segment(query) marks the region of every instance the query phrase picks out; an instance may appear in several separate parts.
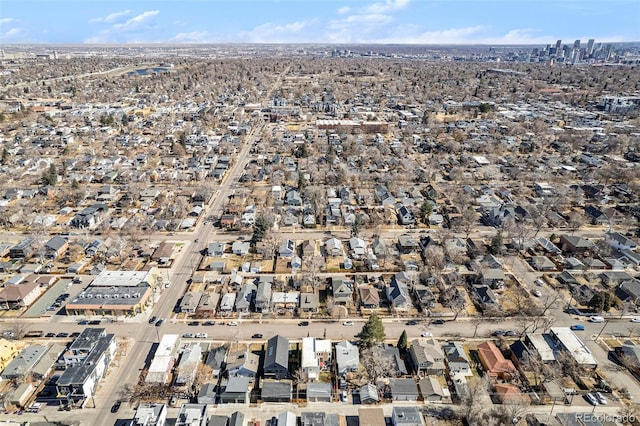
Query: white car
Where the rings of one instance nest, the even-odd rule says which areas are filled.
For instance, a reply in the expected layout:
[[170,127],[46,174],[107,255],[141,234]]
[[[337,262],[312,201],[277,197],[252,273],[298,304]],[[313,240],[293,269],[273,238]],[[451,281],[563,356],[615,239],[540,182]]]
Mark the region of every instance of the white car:
[[422,334],[421,332],[421,337],[433,337],[433,334],[429,332],[423,332]]
[[232,321],[227,324],[229,326],[236,326],[239,324],[235,321]]
[[605,319],[601,316],[593,316],[589,318],[589,321],[593,323],[601,323],[605,322]]
[[586,400],[592,405],[598,405],[598,402],[596,398],[593,394],[589,393],[588,392],[585,396]]
[[607,400],[602,393],[598,392],[595,392],[595,398],[597,399],[598,403],[602,405],[606,405],[607,404]]
[[208,334],[206,333],[200,332],[195,335],[195,338],[201,338],[205,339],[208,338]]
[[183,338],[193,338],[194,336],[194,334],[192,333],[184,333],[183,336]]
[[343,321],[343,326],[353,326],[354,324],[354,322],[352,321],[345,321],[344,323]]
[[167,282],[164,284],[164,288],[169,288],[171,286],[171,282]]
[[536,289],[536,290],[533,291],[533,295],[537,297],[541,297],[542,295],[540,291]]
[[539,278],[534,281],[534,283],[538,286],[543,286],[544,283],[542,279],[540,278]]
[[634,317],[633,319],[632,317],[630,321],[634,323],[640,323],[640,317]]

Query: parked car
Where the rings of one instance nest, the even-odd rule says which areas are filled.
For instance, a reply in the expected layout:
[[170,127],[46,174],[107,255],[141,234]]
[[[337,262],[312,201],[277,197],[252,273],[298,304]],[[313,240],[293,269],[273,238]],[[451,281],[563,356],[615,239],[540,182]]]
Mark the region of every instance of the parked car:
[[201,338],[205,339],[208,338],[208,334],[203,332],[200,332],[195,335],[195,338]]
[[160,319],[155,322],[155,326],[158,327],[162,325],[163,321],[163,319]]
[[607,404],[607,400],[604,395],[600,392],[595,392],[595,397],[597,400],[599,404],[605,405]]
[[354,324],[354,322],[352,321],[345,321],[344,323],[343,321],[343,326],[353,326]]
[[257,334],[253,334],[251,337],[256,339],[263,338],[263,335],[259,333],[255,333]]
[[215,321],[206,321],[201,324],[204,326],[211,326],[215,325]]
[[584,331],[585,329],[584,325],[580,324],[575,324],[571,326],[570,325],[570,329],[576,331]]
[[432,324],[437,325],[441,325],[445,324],[445,320],[439,319],[432,321]]
[[190,326],[198,326],[200,325],[199,321],[191,321],[187,324]]
[[67,338],[69,337],[69,333],[65,332],[61,332],[56,335],[57,338]]
[[192,333],[184,333],[183,336],[183,338],[193,338],[194,336],[194,334]]
[[602,323],[606,320],[601,316],[593,316],[589,318],[589,321],[593,323]]
[[406,325],[413,326],[413,325],[417,325],[418,323],[418,321],[416,320],[410,320],[406,322]]
[[299,326],[309,326],[309,321],[301,321],[303,322],[299,322],[298,325]]
[[630,319],[631,322],[636,323],[640,323],[640,317],[634,317]]
[[596,398],[593,394],[589,393],[587,393],[586,395],[585,393],[585,398],[590,404],[595,406],[598,405],[598,402]]
[[78,320],[78,325],[86,325],[90,322],[88,320],[84,319],[79,321]]
[[492,336],[496,336],[494,337],[500,336],[504,336],[505,332],[504,330],[495,330],[492,334]]
[[116,401],[111,408],[111,412],[114,413],[118,412],[118,409],[119,411],[121,405],[121,401]]
[[542,295],[542,294],[539,289],[538,291],[537,289],[532,292],[535,297],[541,297]]
[[540,278],[539,278],[534,281],[534,283],[538,286],[543,286],[544,283],[542,279]]
[[514,331],[512,330],[508,330],[504,332],[504,336],[513,337],[517,335],[518,334]]
[[87,324],[92,325],[99,325],[101,322],[101,320],[92,320]]
[[423,332],[422,334],[421,332],[421,337],[433,337],[433,334],[429,332]]
[[236,326],[239,324],[235,321],[232,321],[227,324],[229,326]]
[[170,398],[169,402],[169,406],[171,407],[175,407],[178,399],[176,395],[172,395]]
[[157,318],[156,316],[153,316],[148,320],[149,324],[152,324],[156,322]]

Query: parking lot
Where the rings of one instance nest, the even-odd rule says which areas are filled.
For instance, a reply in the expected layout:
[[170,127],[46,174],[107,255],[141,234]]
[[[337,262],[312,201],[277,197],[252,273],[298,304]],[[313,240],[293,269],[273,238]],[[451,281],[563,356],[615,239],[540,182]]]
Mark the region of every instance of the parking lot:
[[[61,309],[65,302],[60,303],[60,306],[55,306],[57,298],[63,294],[68,293],[72,286],[72,280],[65,278],[60,280],[50,288],[36,301],[30,307],[22,316],[28,318],[37,318],[43,316],[49,316],[54,315]],[[56,308],[47,310],[50,307]],[[70,297],[66,299],[70,301]]]

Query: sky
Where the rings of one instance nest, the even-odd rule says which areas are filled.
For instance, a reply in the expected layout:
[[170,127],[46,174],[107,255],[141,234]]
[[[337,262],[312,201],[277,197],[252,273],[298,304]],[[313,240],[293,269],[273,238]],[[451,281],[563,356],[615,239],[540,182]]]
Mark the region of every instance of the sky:
[[569,44],[578,38],[584,42],[593,37],[598,42],[640,41],[640,0],[236,0],[0,0],[0,44],[27,43],[81,44],[180,43],[373,43],[396,44],[551,44],[560,39]]

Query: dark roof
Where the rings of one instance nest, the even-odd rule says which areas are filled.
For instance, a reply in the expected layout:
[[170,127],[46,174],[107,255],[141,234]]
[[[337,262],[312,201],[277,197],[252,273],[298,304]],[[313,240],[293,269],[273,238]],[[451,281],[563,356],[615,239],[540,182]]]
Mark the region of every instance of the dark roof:
[[289,355],[289,341],[285,338],[277,334],[268,340],[264,363],[265,369],[276,365],[286,369],[288,369]]

